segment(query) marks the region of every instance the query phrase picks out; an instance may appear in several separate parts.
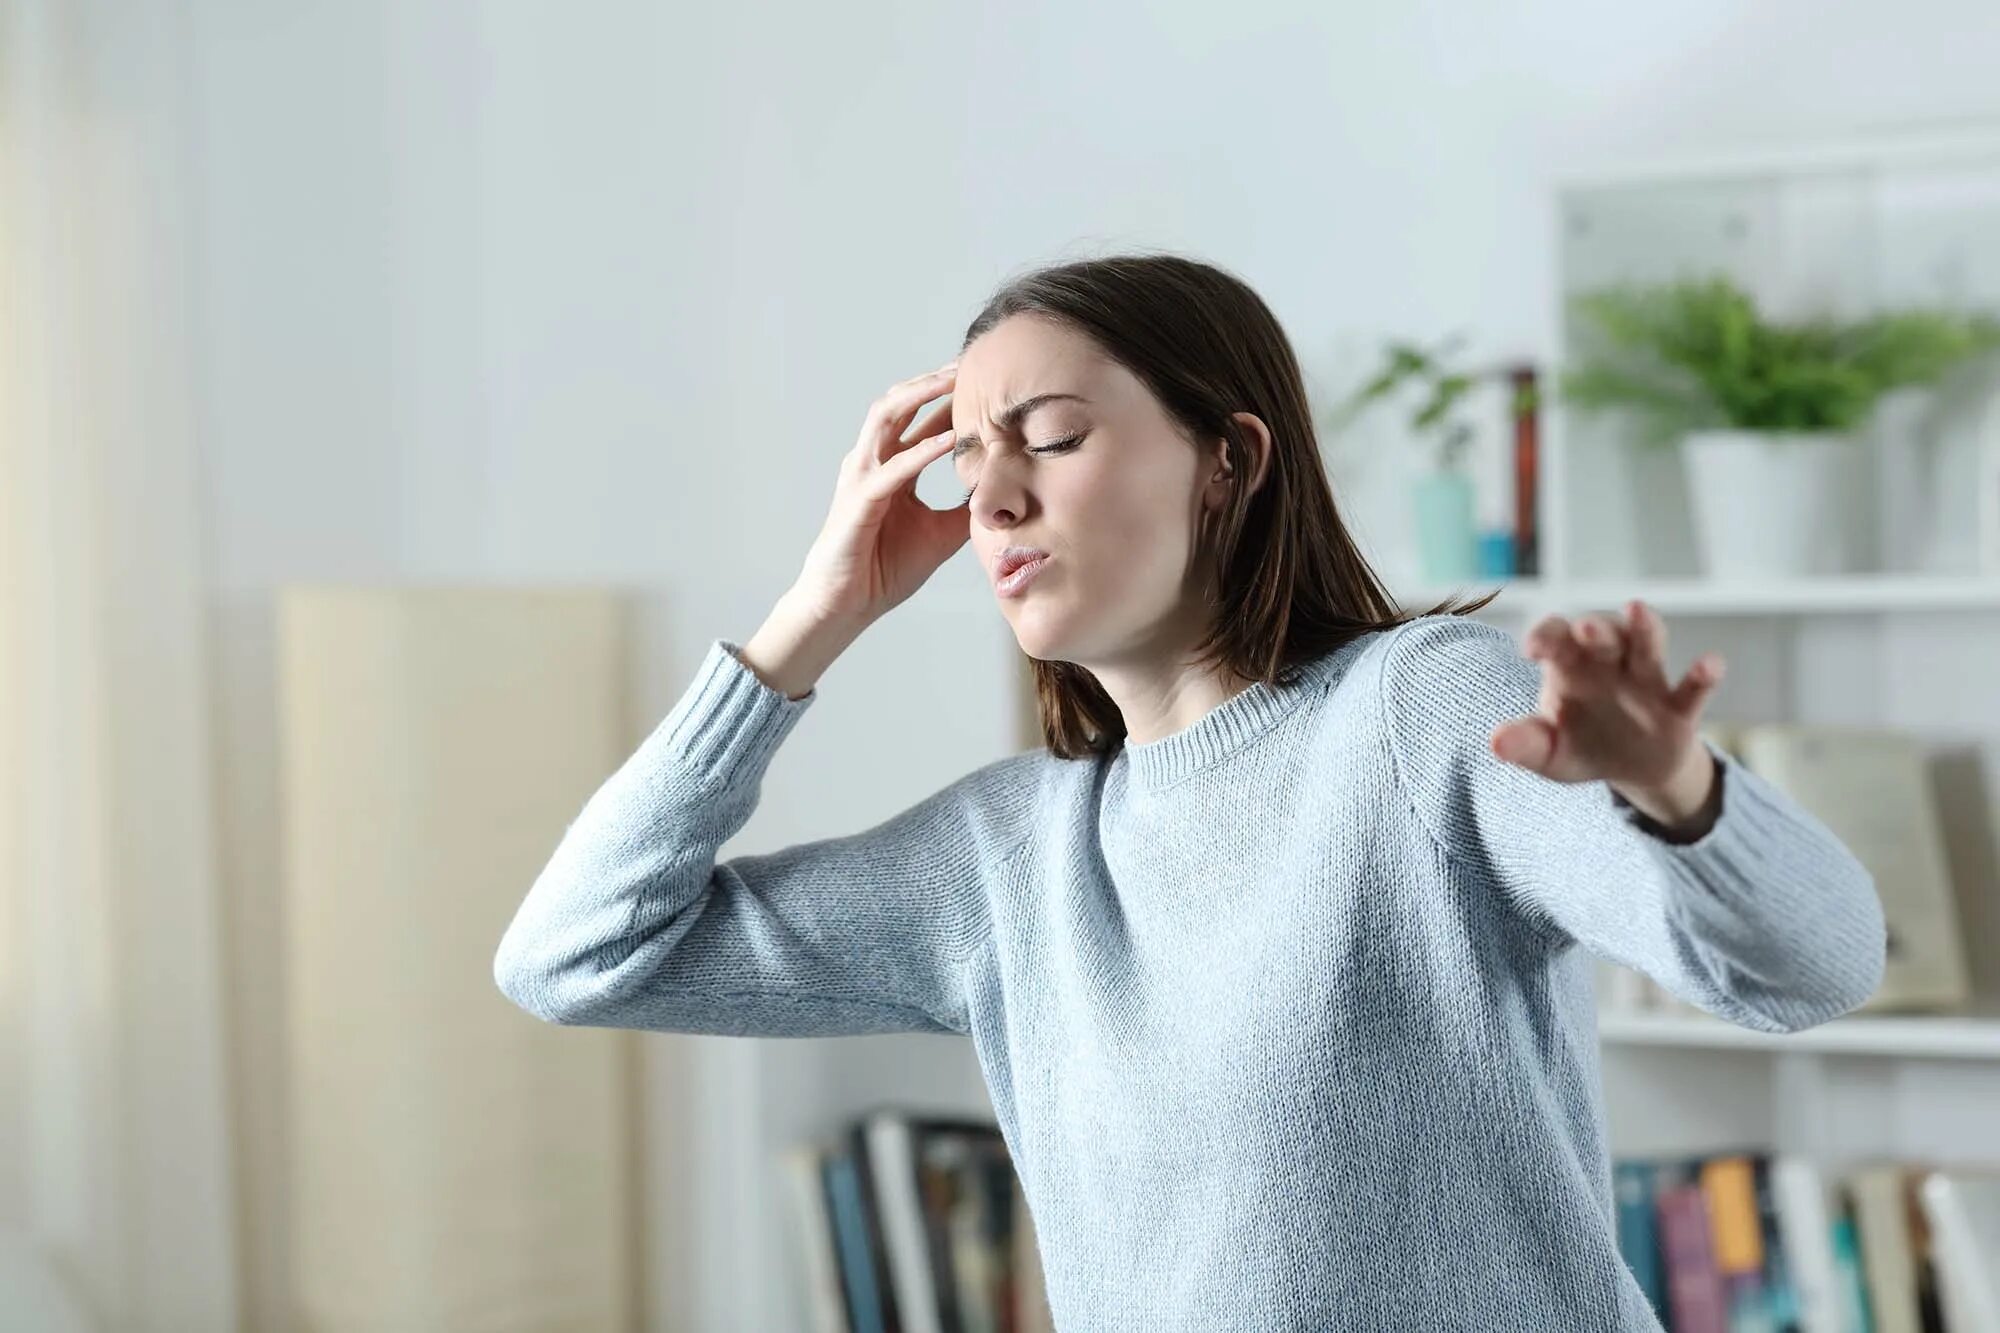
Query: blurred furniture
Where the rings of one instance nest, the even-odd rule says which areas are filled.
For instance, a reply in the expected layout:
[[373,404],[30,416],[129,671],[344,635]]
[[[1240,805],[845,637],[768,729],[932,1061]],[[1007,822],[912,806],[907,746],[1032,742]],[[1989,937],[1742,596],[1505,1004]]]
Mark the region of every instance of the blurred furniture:
[[545,1025],[507,1002],[492,981],[493,952],[522,898],[587,796],[628,754],[622,607],[605,591],[290,587],[279,598],[279,654],[288,993],[294,1288],[299,1325],[317,1330],[626,1330],[636,1325],[638,1234],[632,1033]]

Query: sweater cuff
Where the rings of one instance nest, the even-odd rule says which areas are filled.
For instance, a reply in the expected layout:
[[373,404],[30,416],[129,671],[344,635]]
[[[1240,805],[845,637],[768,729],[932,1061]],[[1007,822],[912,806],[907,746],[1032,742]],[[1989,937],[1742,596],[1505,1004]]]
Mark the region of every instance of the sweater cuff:
[[656,739],[674,754],[677,765],[700,786],[728,785],[745,767],[759,772],[803,715],[819,697],[817,685],[796,700],[768,684],[740,659],[741,644],[724,638],[712,640],[681,700],[659,726]]
[[1678,849],[1700,849],[1711,843],[1729,818],[1733,795],[1743,784],[1731,776],[1732,756],[1705,736],[1700,741],[1716,761],[1717,811],[1714,823],[1699,837],[1691,839],[1678,834],[1634,806],[1608,782],[1603,785],[1610,806],[1628,824],[1665,846]]

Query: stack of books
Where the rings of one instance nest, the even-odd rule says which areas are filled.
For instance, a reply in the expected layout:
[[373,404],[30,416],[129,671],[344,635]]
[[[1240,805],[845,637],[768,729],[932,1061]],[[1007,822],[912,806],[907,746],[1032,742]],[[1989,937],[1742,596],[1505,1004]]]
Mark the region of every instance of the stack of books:
[[1031,1216],[1003,1136],[993,1122],[884,1107],[854,1118],[829,1137],[784,1148],[778,1161],[788,1186],[813,1329],[820,1333],[1054,1333]]
[[1749,1151],[1698,1157],[1620,1158],[1613,1163],[1618,1242],[1627,1263],[1666,1328],[1680,1333],[2000,1333],[2000,1171],[1982,1173],[1872,1160],[1835,1168],[1800,1157]]

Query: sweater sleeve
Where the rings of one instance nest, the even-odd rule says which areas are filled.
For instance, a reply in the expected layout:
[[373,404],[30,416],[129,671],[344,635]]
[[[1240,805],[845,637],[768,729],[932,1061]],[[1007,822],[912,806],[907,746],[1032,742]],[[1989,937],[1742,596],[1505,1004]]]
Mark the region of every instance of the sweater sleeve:
[[1381,697],[1391,762],[1403,794],[1447,860],[1493,884],[1524,916],[1557,939],[1641,971],[1679,997],[1721,1018],[1760,1031],[1797,1031],[1858,1007],[1880,984],[1887,952],[1884,917],[1871,875],[1828,828],[1783,792],[1704,739],[1720,765],[1721,809],[1715,825],[1694,841],[1672,842],[1647,831],[1650,822],[1604,782],[1561,784],[1500,759],[1491,752],[1490,736],[1498,724],[1537,710],[1542,670],[1499,628],[1455,616],[1426,616],[1393,631],[1381,660]]
[[750,1036],[815,1036],[968,1029],[959,965],[984,931],[983,865],[996,862],[1025,836],[1032,783],[1020,768],[1038,756],[1013,756],[969,775],[868,830],[715,863],[717,849],[743,827],[757,804],[763,775],[776,749],[819,695],[816,689],[794,700],[765,683],[737,655],[739,645],[718,638],[675,707],[572,820],[498,944],[494,981],[514,1004],[559,1024]]

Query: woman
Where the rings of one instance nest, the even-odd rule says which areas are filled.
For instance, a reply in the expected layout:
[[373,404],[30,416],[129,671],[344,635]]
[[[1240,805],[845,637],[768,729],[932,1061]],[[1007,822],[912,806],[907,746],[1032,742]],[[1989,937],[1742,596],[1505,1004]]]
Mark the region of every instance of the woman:
[[[1208,265],[1155,254],[1064,264],[1010,283],[971,324],[957,362],[894,386],[871,408],[798,581],[747,643],[714,640],[682,700],[573,821],[500,944],[495,979],[516,1004],[552,1022],[771,1037],[941,1030],[970,1035],[1033,1212],[1055,1321],[1062,1330],[1658,1330],[1616,1247],[1594,1025],[1592,956],[1631,965],[1705,1010],[1758,1031],[1796,1031],[1853,1009],[1879,984],[1886,938],[1869,874],[1823,826],[1696,732],[1722,663],[1706,655],[1676,684],[1663,673],[1665,629],[1649,607],[1537,623],[1524,643],[1456,612],[1400,616],[1337,516],[1295,358],[1271,312],[1244,283]],[[990,763],[870,830],[716,864],[713,854],[752,814],[762,774],[836,655],[969,540],[1036,674],[1046,748]],[[963,506],[935,512],[913,494],[918,474],[949,447],[968,494]],[[905,439],[924,404],[951,396]]]

